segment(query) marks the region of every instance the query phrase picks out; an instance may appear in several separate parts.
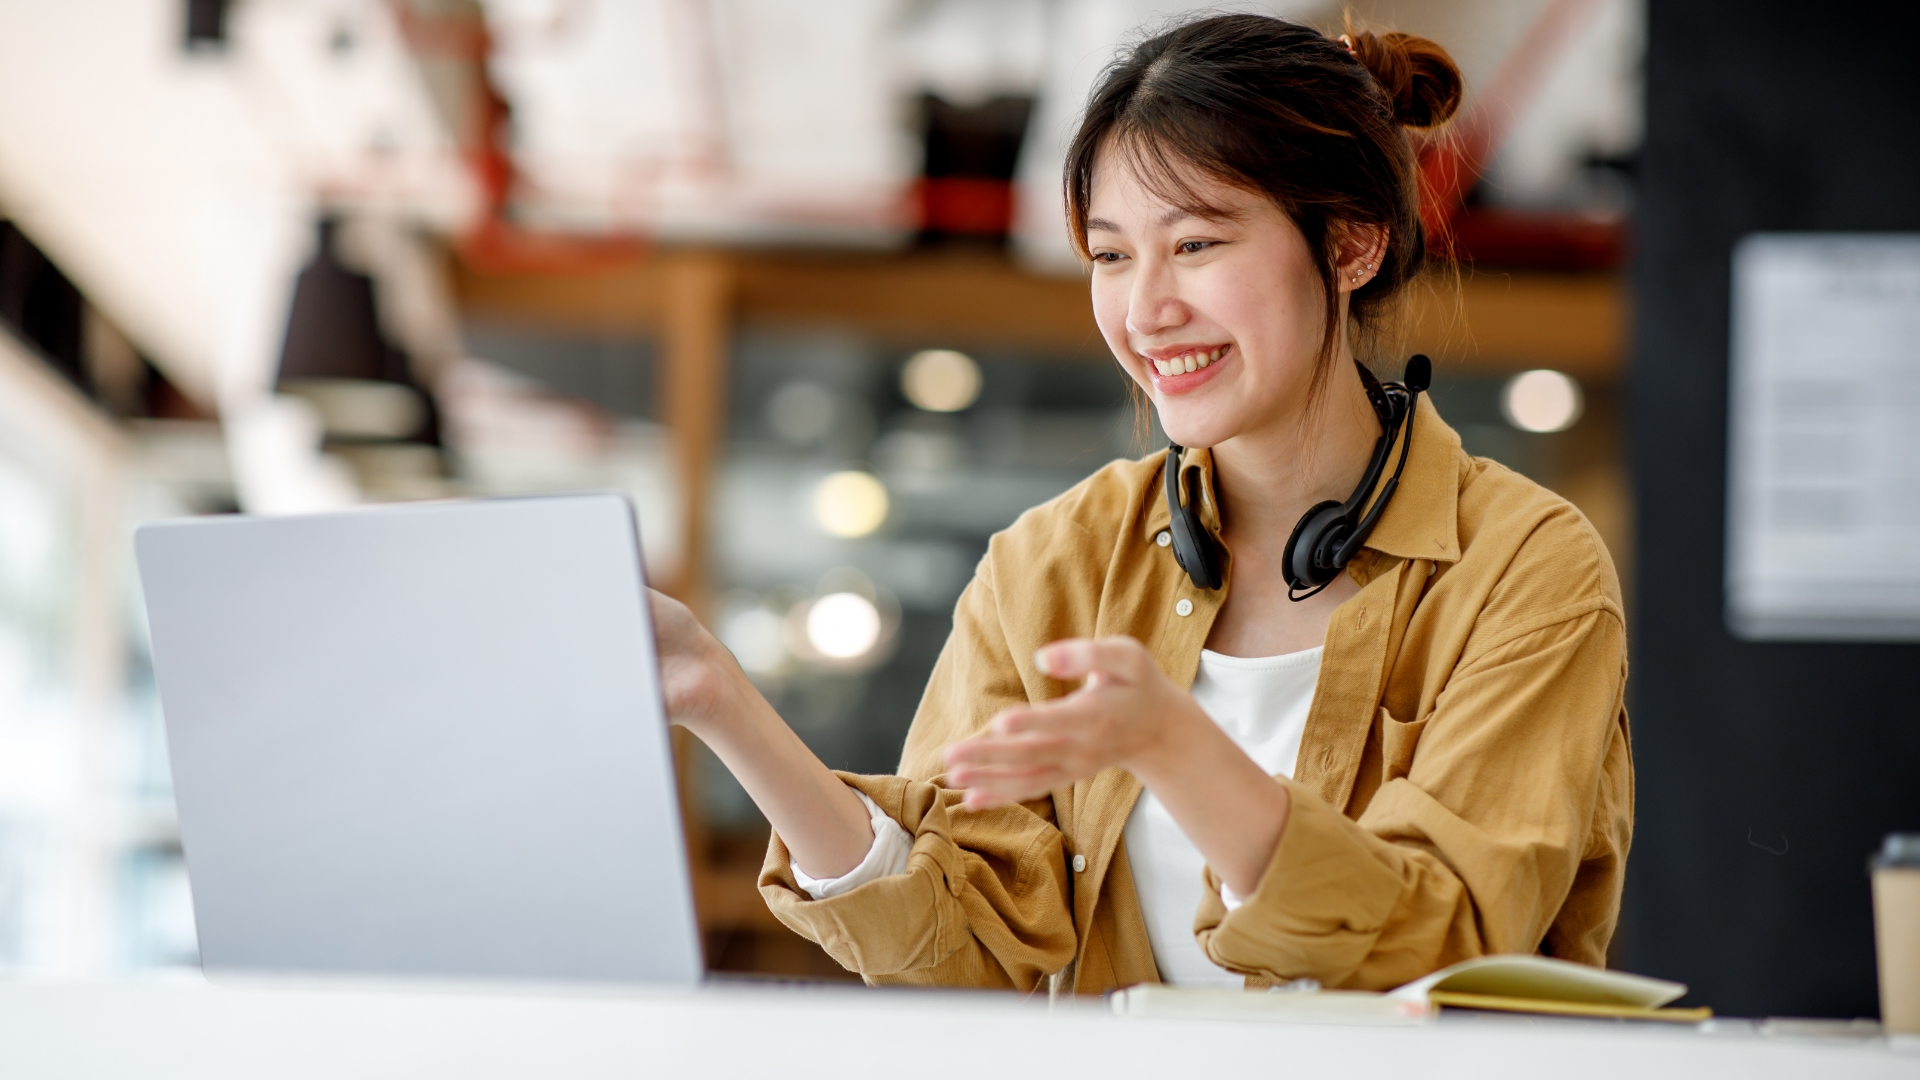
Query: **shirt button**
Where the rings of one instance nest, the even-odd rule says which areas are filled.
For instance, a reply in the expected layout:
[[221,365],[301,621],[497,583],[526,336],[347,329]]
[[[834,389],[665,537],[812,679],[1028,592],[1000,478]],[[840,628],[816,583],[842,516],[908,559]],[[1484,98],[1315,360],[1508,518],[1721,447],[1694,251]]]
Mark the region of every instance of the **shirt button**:
[[1159,547],[1167,547],[1171,544],[1172,540],[1170,532],[1166,530],[1162,530],[1156,536],[1155,541]]
[[1193,605],[1191,600],[1186,598],[1181,598],[1175,606],[1176,613],[1181,617],[1189,616],[1193,610]]
[[1072,859],[1072,869],[1077,873],[1085,871],[1087,863],[1084,854],[1075,854]]

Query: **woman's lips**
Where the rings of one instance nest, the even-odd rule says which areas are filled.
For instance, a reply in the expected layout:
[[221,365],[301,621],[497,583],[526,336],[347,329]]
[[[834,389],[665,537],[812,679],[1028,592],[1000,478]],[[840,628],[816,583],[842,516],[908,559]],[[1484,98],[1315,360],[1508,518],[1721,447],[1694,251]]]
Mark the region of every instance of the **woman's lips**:
[[1218,372],[1219,367],[1234,354],[1231,344],[1208,350],[1191,350],[1169,359],[1161,360],[1146,358],[1155,388],[1170,394],[1184,393],[1198,387],[1208,381]]

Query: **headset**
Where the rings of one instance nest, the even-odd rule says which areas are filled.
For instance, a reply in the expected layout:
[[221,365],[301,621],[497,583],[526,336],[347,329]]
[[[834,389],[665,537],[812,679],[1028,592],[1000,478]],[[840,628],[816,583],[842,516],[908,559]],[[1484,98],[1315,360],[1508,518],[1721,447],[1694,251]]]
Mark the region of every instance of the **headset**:
[[[1309,509],[1296,525],[1283,553],[1283,572],[1291,600],[1299,603],[1330,585],[1361,547],[1395,494],[1410,453],[1414,413],[1419,395],[1431,385],[1431,362],[1425,354],[1416,354],[1407,361],[1403,382],[1382,384],[1364,365],[1357,365],[1367,396],[1383,426],[1362,481],[1345,502],[1324,501]],[[1217,590],[1223,585],[1221,548],[1201,524],[1197,511],[1197,494],[1183,499],[1182,489],[1198,485],[1198,466],[1179,467],[1183,447],[1173,443],[1167,448],[1164,467],[1166,499],[1171,519],[1171,545],[1177,562],[1198,588]],[[1380,479],[1397,437],[1402,444],[1398,465],[1369,510],[1366,503]]]

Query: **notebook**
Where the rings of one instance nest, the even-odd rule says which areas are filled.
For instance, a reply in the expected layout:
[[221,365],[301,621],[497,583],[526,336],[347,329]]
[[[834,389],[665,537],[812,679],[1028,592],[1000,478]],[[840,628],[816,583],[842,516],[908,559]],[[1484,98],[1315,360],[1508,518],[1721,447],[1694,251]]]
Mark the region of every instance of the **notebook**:
[[1115,1013],[1137,1017],[1256,1020],[1375,1025],[1398,1025],[1424,1023],[1446,1008],[1693,1023],[1712,1017],[1710,1008],[1666,1008],[1687,991],[1683,984],[1533,955],[1494,955],[1466,960],[1386,993],[1318,989],[1296,983],[1264,993],[1145,984],[1117,991],[1109,997]]

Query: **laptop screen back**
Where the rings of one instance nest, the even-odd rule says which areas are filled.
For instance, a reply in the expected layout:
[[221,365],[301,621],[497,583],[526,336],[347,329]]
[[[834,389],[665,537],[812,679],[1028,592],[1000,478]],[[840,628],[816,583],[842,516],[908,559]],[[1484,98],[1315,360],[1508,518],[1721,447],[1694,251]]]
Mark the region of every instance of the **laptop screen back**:
[[619,495],[581,495],[403,506],[307,517],[194,519],[144,526],[136,537],[203,965],[219,970],[691,984],[702,976],[700,947],[633,512]]

